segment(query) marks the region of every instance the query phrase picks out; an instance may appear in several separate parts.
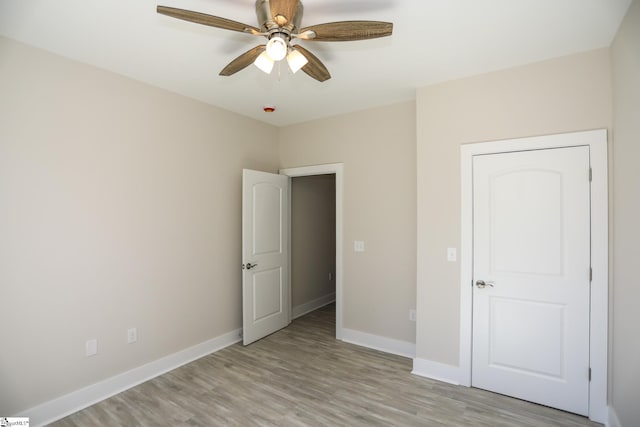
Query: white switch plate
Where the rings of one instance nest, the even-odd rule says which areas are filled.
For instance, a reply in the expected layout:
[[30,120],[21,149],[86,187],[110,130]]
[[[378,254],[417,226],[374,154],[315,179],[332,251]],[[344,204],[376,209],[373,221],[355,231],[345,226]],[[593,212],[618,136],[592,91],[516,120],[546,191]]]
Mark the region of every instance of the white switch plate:
[[85,355],[88,357],[97,354],[97,339],[93,339],[91,340],[86,341],[85,346]]
[[137,328],[131,328],[127,330],[127,341],[129,344],[134,343],[137,341]]
[[447,260],[451,262],[455,262],[457,258],[457,252],[456,248],[448,248],[447,251]]
[[409,312],[409,320],[413,322],[416,322],[416,310],[414,309],[410,309]]
[[357,252],[364,252],[365,250],[365,245],[364,241],[354,241],[354,251]]

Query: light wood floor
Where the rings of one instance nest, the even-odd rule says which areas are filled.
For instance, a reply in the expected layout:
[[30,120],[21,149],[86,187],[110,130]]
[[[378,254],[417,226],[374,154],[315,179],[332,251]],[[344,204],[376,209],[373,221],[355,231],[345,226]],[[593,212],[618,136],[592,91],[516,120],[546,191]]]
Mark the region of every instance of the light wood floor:
[[287,328],[247,347],[237,344],[165,374],[54,423],[54,427],[117,426],[427,426],[599,426],[583,417],[476,389],[449,385],[410,374],[412,363],[410,359],[391,355],[334,340],[335,307],[331,305],[296,320]]

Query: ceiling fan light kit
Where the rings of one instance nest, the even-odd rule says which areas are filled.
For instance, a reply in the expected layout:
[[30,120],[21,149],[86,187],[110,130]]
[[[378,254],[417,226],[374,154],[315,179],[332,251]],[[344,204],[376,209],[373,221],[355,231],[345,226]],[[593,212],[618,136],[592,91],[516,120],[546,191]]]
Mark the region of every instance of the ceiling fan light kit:
[[287,54],[288,48],[288,43],[282,34],[276,33],[271,37],[266,46],[266,52],[272,60],[277,61],[284,59]]
[[295,74],[301,69],[309,62],[307,58],[297,50],[291,49],[287,57],[287,62],[291,71]]
[[258,56],[254,62],[255,66],[267,74],[270,74],[274,66],[274,61],[268,54],[266,50]]
[[267,37],[267,43],[253,48],[233,60],[220,72],[220,76],[230,76],[245,68],[252,63],[267,74],[271,73],[275,62],[286,59],[293,74],[302,69],[306,74],[320,82],[330,79],[331,75],[322,62],[308,50],[297,44],[291,44],[297,39],[308,41],[352,41],[391,36],[394,24],[388,22],[374,21],[345,21],[320,24],[301,29],[303,6],[301,0],[257,0],[255,5],[259,28],[224,18],[186,10],[163,6],[157,6],[157,12],[171,17],[213,27],[255,35]]

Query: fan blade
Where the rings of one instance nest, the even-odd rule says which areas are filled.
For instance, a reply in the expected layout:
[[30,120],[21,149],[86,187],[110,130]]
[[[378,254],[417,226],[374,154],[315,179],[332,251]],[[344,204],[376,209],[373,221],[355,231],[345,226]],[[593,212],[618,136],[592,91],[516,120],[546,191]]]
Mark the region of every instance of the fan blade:
[[[269,0],[271,15],[276,23],[280,26],[285,26],[287,23],[292,21],[296,12],[298,8],[299,0]],[[284,17],[279,19],[278,16]]]
[[228,64],[218,75],[225,76],[230,76],[245,68],[249,65],[253,63],[260,54],[266,50],[266,45],[262,45],[253,48],[239,56]]
[[157,13],[183,20],[213,27],[234,31],[250,33],[258,35],[260,34],[260,30],[252,26],[227,19],[198,12],[163,6],[157,6]]
[[309,62],[301,69],[307,74],[321,83],[331,78],[331,76],[329,72],[322,62],[314,55],[311,52],[299,45],[296,45],[291,48],[298,51],[306,57]]
[[310,31],[314,32],[316,37],[310,36],[300,37],[306,40],[321,41],[348,41],[363,40],[389,36],[392,34],[393,27],[393,23],[377,21],[342,21],[338,22],[320,24],[305,28],[300,31],[300,35]]

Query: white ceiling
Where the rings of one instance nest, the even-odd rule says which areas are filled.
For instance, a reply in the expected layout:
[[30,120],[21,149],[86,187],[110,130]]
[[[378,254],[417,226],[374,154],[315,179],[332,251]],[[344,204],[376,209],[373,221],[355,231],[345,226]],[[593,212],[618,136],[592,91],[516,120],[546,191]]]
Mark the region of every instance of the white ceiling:
[[[8,37],[257,119],[281,126],[413,99],[417,87],[588,50],[609,46],[631,1],[623,0],[304,0],[303,26],[336,21],[357,19],[389,21],[395,23],[393,36],[381,39],[351,42],[301,42],[322,60],[332,74],[332,80],[320,83],[301,73],[292,75],[285,64],[268,76],[252,66],[230,77],[218,77],[219,71],[230,61],[253,46],[264,43],[264,39],[173,19],[156,13],[157,4],[198,11],[256,25],[253,0],[0,0],[0,34]],[[274,105],[278,110],[272,114],[261,112],[265,105]]]

